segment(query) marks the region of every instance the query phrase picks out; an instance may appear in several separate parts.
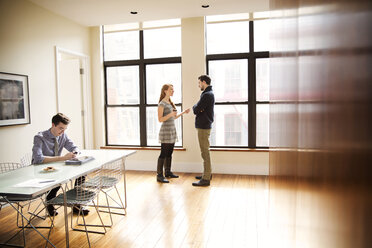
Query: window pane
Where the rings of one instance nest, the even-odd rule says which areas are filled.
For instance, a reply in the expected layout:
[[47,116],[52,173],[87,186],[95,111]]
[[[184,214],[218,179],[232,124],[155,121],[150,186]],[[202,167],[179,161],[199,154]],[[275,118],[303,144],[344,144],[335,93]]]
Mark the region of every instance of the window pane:
[[[158,107],[147,107],[146,109],[147,121],[146,125],[147,129],[147,145],[150,146],[160,146],[160,144],[158,140],[159,131],[161,126],[161,124],[158,120],[158,112],[157,114]],[[178,142],[175,143],[175,146],[182,146],[182,127],[181,122],[182,118],[179,118],[175,120],[175,124],[178,138]],[[181,108],[177,106],[176,109],[177,107],[178,112],[181,112]]]
[[211,84],[215,95],[216,102],[241,101],[248,101],[248,59],[242,59],[240,60],[227,60],[209,61],[209,74],[212,80]]
[[122,66],[120,67],[107,67],[107,100],[109,105],[114,104],[139,104],[139,66]]
[[269,51],[269,45],[270,38],[269,40],[270,28],[270,20],[266,19],[268,20],[262,20],[254,21],[254,50],[257,51]]
[[140,132],[139,127],[140,129],[139,116],[139,108],[135,107],[107,107],[107,125],[108,145],[140,145]]
[[258,147],[263,146],[268,147],[269,145],[269,104],[257,104],[256,107],[256,146]]
[[207,54],[215,54],[238,53],[249,52],[249,24],[247,20],[242,22],[219,23],[211,24],[207,24]]
[[126,60],[139,59],[139,31],[130,31],[126,32],[104,33],[104,61]]
[[257,59],[256,62],[256,100],[259,101],[268,101],[269,99],[269,74],[270,76],[269,69],[269,58],[265,58],[267,59]]
[[144,37],[144,58],[149,58],[176,57],[181,56],[181,29],[179,26],[174,28],[168,28],[145,30],[143,31]]
[[214,123],[213,123],[211,135],[211,146],[248,146],[248,105],[215,105],[215,110],[214,108],[215,116]]
[[146,86],[147,104],[158,104],[162,86],[165,84],[172,84],[174,88],[174,94],[171,100],[176,104],[181,102],[181,94],[182,96],[181,87],[181,63],[177,63],[173,64],[166,64],[146,65]]

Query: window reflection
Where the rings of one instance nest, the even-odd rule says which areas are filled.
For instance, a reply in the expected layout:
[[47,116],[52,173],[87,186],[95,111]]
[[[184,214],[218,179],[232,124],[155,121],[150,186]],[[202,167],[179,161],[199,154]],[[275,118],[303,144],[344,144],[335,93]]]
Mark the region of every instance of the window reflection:
[[173,64],[166,64],[146,65],[146,91],[147,97],[146,99],[148,104],[158,104],[161,88],[165,84],[172,84],[174,88],[174,94],[171,100],[176,104],[181,102],[181,63],[175,63]]
[[211,146],[248,146],[248,105],[215,105],[215,118],[214,122],[212,126],[211,137]]
[[105,61],[128,60],[139,59],[139,31],[129,31],[125,32],[104,33],[104,57]]
[[174,57],[181,56],[181,27],[176,27],[172,28],[152,29],[143,31],[144,39],[144,58],[155,58]]
[[242,60],[227,60],[209,61],[209,75],[211,76],[213,89],[215,96],[216,102],[241,101],[248,101],[248,62],[247,58]]
[[207,24],[207,54],[215,54],[238,53],[249,52],[249,21],[243,21],[241,22],[215,23]]
[[256,100],[259,101],[269,101],[269,73],[269,58],[264,58],[266,59],[257,59],[256,62]]
[[259,146],[268,147],[269,145],[269,104],[257,104],[256,107],[256,145]]
[[254,21],[254,49],[256,52],[259,51],[270,51],[270,41],[269,37],[270,33],[270,20],[266,19],[267,20],[262,20]]
[[107,98],[108,104],[139,104],[139,66],[122,66],[120,67],[108,67],[106,71],[107,73]]
[[139,126],[140,128],[139,121],[139,107],[120,107],[122,108],[114,107],[107,107],[107,130],[108,135],[107,139],[109,145],[139,145],[140,143]]

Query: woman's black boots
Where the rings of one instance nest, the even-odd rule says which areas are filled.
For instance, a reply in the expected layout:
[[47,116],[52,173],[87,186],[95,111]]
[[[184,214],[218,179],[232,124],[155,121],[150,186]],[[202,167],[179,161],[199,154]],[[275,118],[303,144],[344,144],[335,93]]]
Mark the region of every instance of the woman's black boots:
[[157,171],[157,181],[163,183],[169,183],[169,181],[168,180],[164,178],[163,173],[163,165],[165,161],[165,160],[166,159],[158,157],[160,158],[158,158]]
[[170,178],[179,178],[179,176],[172,173],[171,170],[172,157],[166,157],[165,160],[165,177]]

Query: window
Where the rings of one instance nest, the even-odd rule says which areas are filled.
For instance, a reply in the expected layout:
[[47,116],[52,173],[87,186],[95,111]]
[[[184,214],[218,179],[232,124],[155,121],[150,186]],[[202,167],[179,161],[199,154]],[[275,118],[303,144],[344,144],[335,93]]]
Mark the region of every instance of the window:
[[104,36],[104,40],[105,44],[104,49],[105,60],[107,61],[120,60],[124,60],[139,59],[139,31],[124,31],[122,32],[118,32],[106,33]]
[[[135,23],[104,26],[104,60],[106,91],[105,107],[106,111],[106,145],[140,146],[159,146],[158,139],[158,133],[161,125],[158,121],[157,110],[161,87],[166,83],[174,84],[175,93],[172,99],[179,111],[182,109],[181,102],[182,97],[181,86],[181,31],[179,18],[167,21],[149,22],[142,23],[142,27],[146,27],[150,29],[138,30],[139,25]],[[182,147],[182,117],[175,121],[178,135],[178,142],[174,145]]]
[[269,147],[269,141],[269,51],[268,35],[269,33],[269,24],[267,19],[262,19],[253,21],[249,20],[249,15],[240,14],[221,16],[207,17],[207,70],[212,79],[212,84],[215,95],[216,104],[215,107],[215,121],[213,124],[211,134],[211,147],[229,147],[246,148]]

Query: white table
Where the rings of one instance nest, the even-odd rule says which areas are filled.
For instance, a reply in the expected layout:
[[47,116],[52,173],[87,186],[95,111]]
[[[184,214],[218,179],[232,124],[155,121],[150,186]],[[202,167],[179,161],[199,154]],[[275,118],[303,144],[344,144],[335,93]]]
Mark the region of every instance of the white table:
[[[118,160],[122,160],[122,167],[124,180],[123,181],[124,191],[125,207],[127,206],[126,187],[125,164],[125,158],[136,152],[132,150],[83,150],[79,156],[93,156],[94,160],[88,162],[81,165],[67,165],[63,162],[57,162],[30,166],[0,174],[0,196],[6,198],[32,199],[56,187],[67,183],[72,180],[88,174],[103,166],[105,164]],[[38,179],[53,180],[53,183],[46,183],[46,185],[42,187],[17,187],[14,185],[33,179]],[[69,247],[68,218],[67,220],[67,207],[65,203],[64,211],[66,238],[66,247]],[[52,172],[46,172],[42,169],[48,166],[52,166],[57,169]]]

